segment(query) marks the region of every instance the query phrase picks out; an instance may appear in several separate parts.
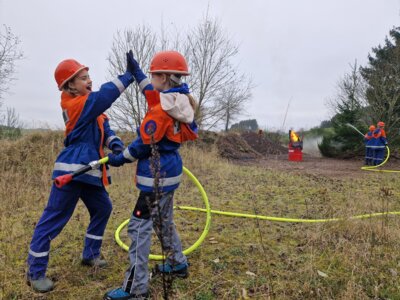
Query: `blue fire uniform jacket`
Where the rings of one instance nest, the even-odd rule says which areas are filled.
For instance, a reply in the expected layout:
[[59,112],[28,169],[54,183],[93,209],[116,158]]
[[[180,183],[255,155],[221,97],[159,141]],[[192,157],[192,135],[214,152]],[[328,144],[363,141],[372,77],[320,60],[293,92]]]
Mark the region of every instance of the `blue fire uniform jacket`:
[[[58,176],[73,172],[86,165],[90,162],[104,157],[103,146],[105,146],[112,150],[118,147],[123,148],[123,143],[115,134],[109,125],[107,117],[103,114],[121,94],[129,84],[133,82],[133,75],[128,72],[111,82],[106,83],[101,86],[100,90],[96,92],[92,92],[87,95],[74,97],[67,93],[63,92],[61,98],[61,104],[63,111],[63,116],[66,127],[66,137],[64,141],[64,148],[58,156],[55,163],[52,178],[53,179]],[[99,186],[107,185],[111,179],[107,171],[108,167],[102,165],[102,169],[92,170],[73,179],[77,181]]]
[[[189,100],[185,94],[189,94],[189,89],[187,85],[183,84],[179,87],[161,92],[155,91],[148,78],[139,70],[133,74],[146,98],[149,110],[144,118],[140,127],[137,131],[138,136],[121,154],[115,157],[115,161],[113,165],[120,165],[138,160],[135,181],[138,189],[145,192],[154,192],[154,177],[150,162],[152,138],[160,154],[160,182],[159,187],[161,192],[167,192],[175,190],[180,184],[182,173],[182,160],[178,150],[184,141],[197,139],[197,126],[194,120],[194,112],[190,105]],[[168,110],[166,102],[170,100],[171,110]],[[180,113],[174,114],[176,110]]]
[[370,131],[366,133],[364,137],[364,142],[366,146],[365,159],[367,164],[373,160],[374,153],[374,149],[373,147],[375,144],[375,140],[373,136],[373,131]]
[[373,136],[373,146],[371,146],[374,150],[373,159],[374,165],[378,165],[382,163],[384,159],[384,151],[387,144],[386,134],[384,130],[385,129],[378,128],[374,131]]
[[387,144],[387,140],[385,130],[380,128],[377,128],[373,133],[373,137],[375,149],[385,149],[385,147]]
[[364,142],[367,148],[371,148],[375,143],[373,136],[373,131],[369,131],[369,132],[365,134],[364,138]]

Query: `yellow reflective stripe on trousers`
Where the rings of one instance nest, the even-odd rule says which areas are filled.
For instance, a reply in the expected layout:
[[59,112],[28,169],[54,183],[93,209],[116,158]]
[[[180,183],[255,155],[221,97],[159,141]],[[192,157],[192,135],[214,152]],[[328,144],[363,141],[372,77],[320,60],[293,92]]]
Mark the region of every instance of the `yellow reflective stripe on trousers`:
[[103,236],[98,236],[86,233],[86,237],[91,239],[98,240],[102,240],[103,238]]
[[[167,186],[171,186],[177,184],[179,184],[181,180],[182,174],[179,175],[174,177],[162,178],[160,178],[160,180],[159,185],[164,187]],[[154,178],[151,178],[137,175],[136,178],[138,184],[145,186],[152,187],[154,184]]]
[[34,252],[33,250],[29,249],[29,254],[35,257],[44,257],[49,255],[49,251],[43,252]]

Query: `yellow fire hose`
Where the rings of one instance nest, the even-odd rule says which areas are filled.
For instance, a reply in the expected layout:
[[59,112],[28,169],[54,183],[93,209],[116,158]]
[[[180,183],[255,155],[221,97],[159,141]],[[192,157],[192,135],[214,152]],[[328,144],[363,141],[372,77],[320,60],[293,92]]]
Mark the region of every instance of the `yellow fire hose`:
[[386,164],[389,159],[390,155],[390,150],[388,146],[386,146],[387,154],[387,155],[385,159],[381,164],[374,166],[367,166],[361,167],[362,170],[369,171],[379,172],[394,173],[400,173],[400,170],[387,170],[377,169],[379,168]]
[[[209,231],[211,223],[211,210],[208,198],[206,193],[204,189],[200,183],[197,179],[187,168],[183,167],[184,172],[191,180],[196,186],[200,192],[204,202],[205,208],[203,211],[206,212],[206,223],[202,233],[196,242],[191,246],[183,251],[185,255],[189,254],[199,247],[207,235]],[[127,219],[119,226],[115,232],[115,239],[118,245],[124,249],[124,250],[128,251],[129,247],[120,239],[120,231],[129,223],[130,219]],[[149,259],[156,260],[162,260],[164,256],[160,255],[149,254]]]
[[[197,211],[206,213],[206,223],[203,232],[197,241],[191,246],[183,251],[185,255],[189,254],[199,247],[204,240],[209,231],[211,222],[211,213],[225,216],[247,218],[265,220],[278,222],[301,223],[322,223],[339,221],[344,220],[348,220],[363,219],[381,216],[400,215],[400,211],[373,213],[371,213],[353,216],[346,218],[311,219],[288,218],[282,217],[276,217],[260,215],[256,215],[243,213],[230,212],[215,210],[211,210],[206,192],[198,180],[187,168],[183,167],[184,173],[189,176],[189,177],[199,190],[202,196],[206,208],[200,208],[188,206],[174,206],[175,209],[182,210]],[[118,245],[126,251],[130,248],[120,239],[120,231],[128,224],[130,219],[128,219],[121,223],[115,232],[115,239]],[[373,168],[369,171],[386,171],[384,170],[374,170],[374,169],[383,165],[387,162],[390,152],[389,148],[387,147],[388,153],[387,157],[383,163],[377,166],[369,167],[367,168]],[[163,259],[162,255],[149,254],[149,259],[156,260],[161,260]],[[363,167],[363,169],[367,167]]]
[[[265,220],[278,222],[299,223],[322,223],[338,221],[342,220],[346,220],[346,218],[338,218],[320,219],[302,219],[294,218],[276,217],[259,215],[255,215],[242,213],[228,212],[215,210],[211,210],[211,213],[221,215],[235,217],[247,218]],[[372,213],[367,214],[352,216],[347,218],[347,219],[351,220],[356,219],[362,219],[374,217],[378,216],[391,215],[400,215],[400,210],[399,212],[394,212]],[[187,206],[176,206],[177,209],[186,210],[206,212],[206,210],[199,208]]]

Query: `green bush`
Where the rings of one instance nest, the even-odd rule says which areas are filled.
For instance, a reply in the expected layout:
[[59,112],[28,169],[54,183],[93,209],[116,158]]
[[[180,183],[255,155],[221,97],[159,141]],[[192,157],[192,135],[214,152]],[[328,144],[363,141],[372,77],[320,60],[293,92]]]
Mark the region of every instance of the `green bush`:
[[21,129],[19,128],[10,127],[6,126],[0,126],[0,139],[10,139],[14,140],[20,137],[21,137],[22,133]]

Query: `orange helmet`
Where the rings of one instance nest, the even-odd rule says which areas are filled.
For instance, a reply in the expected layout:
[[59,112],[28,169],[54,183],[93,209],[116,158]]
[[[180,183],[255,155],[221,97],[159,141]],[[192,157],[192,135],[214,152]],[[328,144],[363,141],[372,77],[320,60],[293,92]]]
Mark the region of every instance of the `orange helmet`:
[[373,131],[377,128],[373,125],[371,125],[369,128],[370,131]]
[[179,52],[175,51],[162,51],[155,54],[150,64],[150,68],[149,73],[163,73],[172,74],[191,75],[188,71],[188,67],[187,63],[185,59]]
[[385,125],[385,123],[381,121],[380,121],[376,124],[380,127],[384,127]]
[[89,68],[81,64],[75,60],[73,59],[66,59],[59,63],[56,69],[54,74],[59,90],[63,90],[62,89],[66,82],[67,82],[73,78],[76,74],[82,70],[89,70]]

